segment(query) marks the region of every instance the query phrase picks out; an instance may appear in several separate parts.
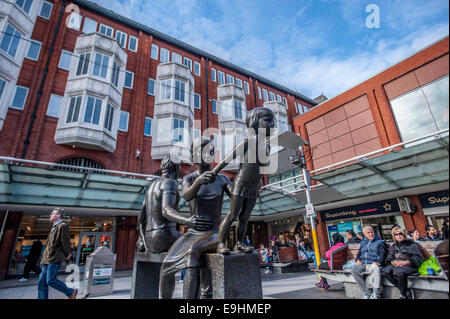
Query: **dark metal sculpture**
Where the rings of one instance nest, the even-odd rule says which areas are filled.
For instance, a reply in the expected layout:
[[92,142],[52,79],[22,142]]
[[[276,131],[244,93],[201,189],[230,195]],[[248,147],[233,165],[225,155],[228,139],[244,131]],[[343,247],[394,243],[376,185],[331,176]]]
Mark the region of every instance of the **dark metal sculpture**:
[[[202,254],[215,252],[217,247],[217,239],[221,218],[223,196],[225,192],[231,197],[231,181],[224,175],[212,174],[210,164],[214,155],[214,148],[210,139],[203,137],[194,141],[191,150],[193,157],[201,158],[201,162],[198,166],[198,170],[191,174],[184,177],[182,185],[183,197],[189,202],[191,217],[187,218],[179,214],[174,214],[169,217],[180,224],[184,224],[189,227],[188,231],[179,238],[170,249],[162,265],[160,275],[160,299],[172,298],[175,284],[175,272],[186,268],[186,274],[184,278],[183,299],[195,299],[199,297],[203,299],[211,298],[212,292],[211,274],[203,268],[200,258]],[[195,156],[200,154],[204,156]]]
[[161,164],[162,176],[151,184],[146,193],[139,219],[140,224],[139,228],[140,238],[137,244],[138,250],[140,252],[159,253],[167,251],[177,239],[179,235],[176,229],[176,223],[167,218],[176,213],[180,196],[178,191],[177,180],[179,173],[179,164],[173,162],[169,156],[162,160]]
[[237,240],[234,250],[239,250],[245,252],[251,252],[255,248],[244,243],[244,238],[248,220],[253,209],[256,203],[258,192],[260,185],[261,174],[260,167],[269,164],[261,162],[258,154],[260,149],[264,150],[267,157],[270,153],[270,144],[266,141],[270,136],[271,130],[274,126],[274,114],[269,108],[261,107],[257,107],[248,112],[246,120],[246,124],[248,129],[248,134],[245,140],[235,147],[235,149],[229,154],[212,170],[215,175],[229,163],[242,154],[243,156],[240,161],[240,167],[235,178],[233,185],[229,211],[220,226],[219,235],[219,243],[217,249],[217,253],[226,254],[230,253],[230,249],[226,246],[226,240],[231,224],[238,218],[236,230],[237,236]]

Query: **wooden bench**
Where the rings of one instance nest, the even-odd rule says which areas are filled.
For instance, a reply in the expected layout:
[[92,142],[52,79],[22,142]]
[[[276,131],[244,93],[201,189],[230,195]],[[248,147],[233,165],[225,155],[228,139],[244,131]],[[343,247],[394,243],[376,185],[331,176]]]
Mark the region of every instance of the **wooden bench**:
[[284,273],[299,272],[304,271],[308,269],[309,260],[299,260],[298,252],[296,247],[282,247],[278,252],[278,262],[272,262],[273,273],[280,273],[278,274]]
[[[408,287],[414,290],[415,299],[426,299],[431,298],[436,299],[441,298],[448,299],[449,288],[448,279],[448,257],[449,253],[448,240],[444,241],[428,241],[418,242],[425,259],[425,260],[434,255],[440,265],[443,273],[438,276],[420,275],[408,277]],[[362,298],[362,293],[357,286],[356,282],[353,278],[349,269],[343,271],[343,267],[349,260],[354,260],[359,250],[359,244],[352,244],[343,246],[337,249],[330,254],[330,258],[331,270],[313,269],[314,272],[322,277],[335,281],[343,282],[347,296]],[[388,280],[383,280],[383,298],[394,298],[399,296],[399,292]],[[368,287],[371,287],[370,280],[367,280]],[[387,253],[391,245],[387,243]]]

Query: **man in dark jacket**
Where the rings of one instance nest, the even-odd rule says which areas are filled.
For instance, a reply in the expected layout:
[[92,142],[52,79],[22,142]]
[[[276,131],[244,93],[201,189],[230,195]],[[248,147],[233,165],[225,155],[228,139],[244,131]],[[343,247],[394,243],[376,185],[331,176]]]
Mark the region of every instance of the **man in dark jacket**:
[[27,256],[27,262],[24,269],[23,277],[19,279],[19,282],[23,282],[28,280],[30,271],[32,270],[38,275],[39,275],[41,271],[37,263],[42,251],[42,246],[43,246],[40,240],[36,239],[33,243]]
[[57,279],[57,275],[62,261],[66,260],[67,262],[71,257],[70,234],[68,225],[64,223],[62,219],[64,216],[63,209],[55,208],[50,215],[50,221],[54,224],[47,238],[46,246],[41,259],[42,271],[39,277],[38,284],[38,299],[48,299],[48,290],[49,286],[63,293],[71,299],[76,299],[76,297],[78,290],[67,287],[65,283]]
[[361,240],[356,235],[353,230],[347,230],[345,234],[345,236],[347,240],[346,244],[360,244]]
[[[381,265],[383,264],[386,252],[386,246],[383,240],[378,239],[375,235],[373,228],[370,226],[365,226],[363,230],[365,238],[360,244],[360,248],[355,259],[356,264],[351,271],[353,277],[364,295],[364,299],[379,299],[381,295]],[[373,281],[373,292],[368,289],[364,278],[364,274],[367,270],[371,274]]]
[[425,241],[438,241],[443,240],[443,237],[439,234],[437,228],[431,225],[427,225],[426,228],[427,235],[422,239]]

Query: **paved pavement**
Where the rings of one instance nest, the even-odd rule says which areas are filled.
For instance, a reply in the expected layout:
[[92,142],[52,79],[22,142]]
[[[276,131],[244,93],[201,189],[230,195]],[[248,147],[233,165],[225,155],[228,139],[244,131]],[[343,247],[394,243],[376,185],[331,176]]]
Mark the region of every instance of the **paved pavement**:
[[[297,273],[279,274],[266,274],[261,270],[263,294],[263,299],[350,299],[345,296],[343,284],[330,282],[332,288],[327,291],[318,288],[314,285],[318,280],[317,275],[313,274],[309,271]],[[0,299],[37,299],[37,278],[30,278],[28,282],[19,283],[17,279],[9,279],[4,281],[0,281]],[[88,297],[88,299],[129,299],[131,294],[131,281],[132,283],[131,271],[117,271],[114,280],[114,287],[112,295],[97,297]],[[174,299],[182,299],[182,282],[179,282],[180,276],[177,272],[176,279],[176,284],[174,294]],[[50,299],[66,299],[66,296],[50,288],[49,293]],[[80,291],[84,291],[84,281],[77,281],[80,286]],[[61,275],[57,277],[63,281],[68,275]]]

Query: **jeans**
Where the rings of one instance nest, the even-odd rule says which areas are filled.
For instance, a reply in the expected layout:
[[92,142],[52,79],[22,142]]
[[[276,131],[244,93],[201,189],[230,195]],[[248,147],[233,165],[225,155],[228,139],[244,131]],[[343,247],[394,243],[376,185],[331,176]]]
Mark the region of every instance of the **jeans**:
[[368,294],[369,292],[368,288],[367,288],[365,279],[363,277],[366,270],[371,274],[373,281],[373,292],[376,294],[381,294],[381,275],[380,273],[381,267],[375,266],[377,267],[372,267],[372,265],[363,264],[359,265],[355,264],[355,266],[351,269],[351,273],[356,282],[361,290],[364,294]]
[[273,257],[267,256],[265,262],[267,264],[266,269],[272,272],[273,272],[273,268],[271,262],[273,261]]
[[42,264],[42,271],[40,274],[38,282],[38,299],[48,299],[48,290],[49,286],[63,293],[67,296],[73,295],[74,289],[67,287],[65,283],[57,279],[57,276],[61,263],[56,263],[54,264]]

